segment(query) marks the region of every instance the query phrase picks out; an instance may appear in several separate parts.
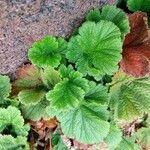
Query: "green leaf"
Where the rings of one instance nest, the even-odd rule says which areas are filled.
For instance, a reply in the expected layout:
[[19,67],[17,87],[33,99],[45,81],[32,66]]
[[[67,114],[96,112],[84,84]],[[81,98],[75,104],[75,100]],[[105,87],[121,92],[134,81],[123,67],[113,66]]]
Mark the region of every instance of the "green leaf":
[[16,138],[15,138],[10,135],[1,135],[0,133],[0,150],[29,150],[29,146],[27,142],[27,138],[25,137],[19,136]]
[[0,75],[0,101],[2,98],[2,100],[8,97],[11,91],[11,86],[9,77],[7,76]]
[[117,149],[115,150],[141,150],[138,144],[135,143],[135,139],[131,137],[123,137],[123,139],[120,143]]
[[107,88],[104,86],[100,84],[96,85],[97,84],[93,82],[89,82],[90,88],[86,93],[85,97],[83,98],[89,102],[93,102],[103,104],[108,104],[109,98],[109,96],[107,92]]
[[23,89],[34,88],[42,85],[42,83],[40,71],[38,68],[33,65],[28,64],[26,65],[25,65],[18,69],[17,74],[17,80],[15,80],[15,82],[13,84],[14,90],[19,90],[19,91]]
[[137,11],[142,11],[150,13],[150,0],[137,0],[139,1],[135,0],[127,0],[127,5],[129,9],[130,10],[134,12]]
[[120,39],[121,34],[119,29],[117,26],[110,22],[106,21],[101,21],[97,23],[91,22],[87,22],[82,25],[79,30],[79,34],[71,39],[68,46],[69,52],[68,50],[67,57],[70,62],[76,63],[76,66],[78,70],[79,71],[85,75],[88,73],[90,75],[94,76],[98,76],[107,74],[110,75],[114,73],[114,72],[118,70],[118,62],[119,62],[121,58],[122,46],[121,37]]
[[57,39],[55,37],[51,36],[47,36],[42,39],[36,42],[31,46],[33,47],[29,49],[28,56],[31,62],[36,65],[43,68],[49,66],[57,67],[60,63],[61,58],[62,60],[62,55],[66,50],[67,45],[64,39],[61,38]]
[[102,141],[107,135],[109,131],[109,124],[107,121],[108,117],[108,113],[105,107],[100,105],[92,104],[81,104],[80,106],[71,110],[64,111],[60,112],[60,113],[57,117],[61,124],[62,132],[67,136],[70,138],[74,139],[81,142],[81,143],[90,144],[98,143]]
[[115,150],[118,146],[122,139],[122,133],[121,129],[118,128],[115,124],[111,124],[108,136],[106,137],[104,141],[106,142],[107,146],[107,150]]
[[[6,134],[5,133],[5,131],[8,130],[7,132],[10,132],[10,134],[15,135],[26,136],[28,135],[29,127],[25,125],[24,124],[24,120],[22,116],[21,117],[21,112],[15,107],[10,106],[6,109],[4,108],[0,108],[0,133]],[[20,129],[22,130],[20,133]],[[13,129],[8,129],[11,128]]]
[[128,18],[125,12],[122,10],[116,7],[116,6],[107,5],[103,7],[101,12],[97,9],[95,9],[89,12],[89,14],[87,16],[87,20],[91,21],[98,22],[101,20],[105,20],[113,22],[120,30],[122,34],[122,38],[123,37],[128,33],[129,33],[130,30]]
[[94,8],[96,9],[90,10],[91,11],[87,14],[86,19],[86,20],[96,22],[96,23],[100,21],[101,19],[101,14],[99,9],[98,8]]
[[150,147],[150,128],[141,128],[141,130],[140,128],[136,134],[137,139],[141,146],[144,148],[148,150]]
[[52,89],[55,85],[56,84],[61,80],[59,72],[54,69],[53,67],[46,67],[48,68],[43,68],[45,69],[41,71],[42,80],[45,85],[46,85],[48,89]]
[[52,106],[56,108],[57,109],[66,109],[71,107],[75,107],[78,106],[79,102],[82,101],[82,100],[84,96],[86,88],[87,90],[88,84],[87,80],[82,77],[82,74],[76,71],[75,72],[71,66],[70,65],[67,69],[65,66],[63,66],[60,68],[60,72],[62,76],[63,80],[57,84],[56,85],[53,90],[49,91],[47,94],[47,99],[50,100]]
[[110,90],[111,94],[111,103],[113,103],[115,98],[115,104],[112,109],[114,110],[117,117],[121,119],[124,119],[130,121],[136,118],[141,116],[145,112],[150,112],[150,90],[150,78],[146,77],[137,79],[131,78],[126,75],[128,77],[124,77],[124,80],[121,80],[113,85]]
[[68,150],[67,146],[65,145],[61,138],[60,134],[59,133],[55,133],[52,138],[53,150]]
[[35,105],[41,101],[45,96],[46,92],[42,90],[31,89],[29,90],[22,90],[18,95],[19,100],[22,104],[27,105]]
[[47,119],[49,116],[46,111],[46,107],[49,106],[50,102],[45,99],[41,101],[35,105],[27,106],[22,106],[22,111],[24,118],[29,119],[36,121],[42,119],[40,118],[44,118]]

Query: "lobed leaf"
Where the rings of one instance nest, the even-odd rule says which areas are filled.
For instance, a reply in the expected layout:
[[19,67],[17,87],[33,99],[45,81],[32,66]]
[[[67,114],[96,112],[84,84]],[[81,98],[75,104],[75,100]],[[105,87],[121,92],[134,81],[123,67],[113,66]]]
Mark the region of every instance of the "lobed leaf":
[[111,99],[110,103],[116,102],[114,103],[116,104],[110,104],[111,107],[112,105],[112,110],[114,110],[117,117],[121,119],[132,120],[140,116],[145,112],[149,112],[150,110],[150,100],[149,102],[150,96],[149,92],[150,90],[150,78],[147,77],[143,78],[135,79],[131,77],[131,78],[126,77],[125,79],[125,76],[123,81],[117,82],[111,87],[110,91],[111,95]]
[[46,67],[50,66],[57,67],[59,65],[62,58],[62,54],[64,54],[67,48],[67,44],[65,40],[61,38],[56,39],[55,37],[51,36],[47,36],[42,39],[36,42],[31,46],[33,47],[29,49],[28,56],[31,62],[36,65],[43,68]]
[[74,69],[70,67],[66,68],[65,66],[62,66],[60,70],[60,72],[62,76],[63,79],[57,84],[56,85],[53,90],[49,91],[47,94],[47,99],[50,100],[52,106],[56,108],[57,109],[64,109],[72,107],[74,107],[78,106],[79,102],[82,101],[82,100],[84,96],[86,88],[87,90],[88,85],[87,80],[83,78],[81,73],[78,72],[73,70]]
[[27,138],[25,137],[19,136],[16,138],[15,138],[10,135],[0,135],[0,150],[28,150],[30,149],[28,144],[27,142]]
[[49,116],[46,111],[46,107],[49,106],[50,102],[45,99],[41,101],[35,105],[27,106],[22,106],[22,112],[25,119],[30,119],[34,121],[40,120],[42,118],[46,118],[46,120]]
[[148,27],[146,19],[147,17],[145,13],[140,12],[136,12],[136,13],[129,15],[129,19],[131,28],[131,32],[127,35],[124,42],[123,51],[123,57],[120,64],[121,67],[126,73],[131,75],[135,77],[140,77],[145,76],[145,75],[150,73],[150,67],[149,69],[150,61],[150,39],[148,33]]
[[129,33],[130,30],[128,18],[125,12],[122,10],[116,7],[116,6],[107,5],[103,7],[101,11],[98,9],[91,10],[88,14],[86,19],[89,21],[100,22],[98,21],[105,20],[110,21],[114,23],[120,30],[122,34],[122,38],[123,37],[128,33]]
[[150,0],[137,0],[139,1],[135,0],[127,0],[127,5],[129,9],[130,10],[134,12],[135,11],[141,11],[150,13]]
[[59,72],[57,71],[52,67],[49,67],[45,68],[45,69],[41,71],[41,74],[42,80],[45,85],[48,89],[52,89],[55,85],[56,84],[60,81],[61,81],[61,78]]
[[[8,132],[12,132],[12,134],[23,136],[27,136],[28,135],[29,127],[29,126],[24,125],[24,120],[22,116],[21,117],[21,112],[16,107],[10,106],[6,109],[4,108],[0,108],[0,133],[4,133],[5,135],[5,130],[7,130],[8,126],[12,126],[12,129]],[[20,131],[21,130],[23,131]]]
[[108,104],[109,100],[109,96],[107,92],[107,88],[104,86],[100,84],[96,85],[97,84],[93,82],[89,82],[90,89],[89,87],[89,89],[86,93],[84,99],[89,102],[94,102],[100,104]]
[[101,142],[107,135],[109,131],[109,124],[107,121],[108,117],[108,113],[105,107],[100,105],[92,104],[82,104],[78,106],[78,107],[71,110],[72,111],[68,110],[62,112],[57,116],[59,121],[60,121],[62,130],[64,134],[70,138],[74,139],[81,142],[81,143],[88,144],[93,144]]
[[27,105],[35,105],[40,102],[40,101],[44,99],[46,92],[43,90],[29,89],[31,90],[22,90],[18,95],[19,100],[22,104]]
[[88,73],[90,75],[95,76],[106,75],[104,74],[112,75],[118,69],[118,65],[117,65],[121,58],[122,45],[121,38],[120,39],[121,34],[117,26],[110,22],[106,21],[101,21],[97,23],[91,22],[87,22],[82,25],[79,30],[79,34],[71,39],[68,46],[69,52],[68,50],[67,57],[70,62],[76,63],[76,66],[78,70],[79,71],[85,75]]
[[40,70],[36,67],[34,65],[26,64],[28,65],[24,65],[20,68],[18,70],[16,74],[17,81],[16,79],[15,82],[13,84],[13,89],[14,93],[18,93],[20,91],[24,89],[33,88],[37,87],[42,85],[41,75],[40,74]]

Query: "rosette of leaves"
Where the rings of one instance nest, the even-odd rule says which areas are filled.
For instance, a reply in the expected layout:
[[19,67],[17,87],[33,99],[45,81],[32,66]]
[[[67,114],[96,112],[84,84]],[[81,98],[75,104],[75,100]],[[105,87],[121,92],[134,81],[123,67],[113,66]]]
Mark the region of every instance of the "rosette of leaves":
[[122,48],[121,33],[118,27],[113,23],[109,21],[105,21],[101,21],[97,23],[93,22],[85,22],[79,29],[79,33],[75,36],[70,39],[68,46],[68,50],[67,55],[66,55],[70,62],[75,63],[77,70],[85,75],[89,74],[90,75],[95,77],[106,74],[111,75],[116,71],[118,70],[118,62],[120,61],[121,57]]
[[57,67],[60,63],[61,59],[63,58],[65,53],[66,53],[67,46],[67,42],[62,38],[56,38],[52,36],[47,36],[42,39],[34,43],[30,49],[29,48],[28,56],[30,61],[34,64],[40,67],[46,67],[50,66]]
[[138,117],[142,116],[144,112],[150,112],[150,89],[150,78],[148,77],[138,78],[134,78],[125,74],[122,70],[118,70],[120,71],[113,77],[113,82],[111,83],[110,92],[111,95],[110,106],[115,115],[115,117],[119,118],[120,122],[122,120],[126,120],[130,121],[133,120]]
[[37,120],[41,118],[41,117],[45,117],[47,116],[45,110],[45,108],[49,105],[49,101],[46,100],[46,93],[53,88],[55,84],[59,82],[61,79],[58,72],[52,67],[48,67],[44,69],[37,68],[36,66],[28,64],[19,69],[17,73],[17,79],[13,84],[13,92],[18,94],[19,101],[20,101],[22,105],[21,105],[23,113],[25,118],[30,119]]
[[55,85],[54,89],[50,91],[47,95],[47,99],[49,99],[51,103],[51,106],[47,108],[47,113],[51,115],[53,112],[53,115],[57,117],[57,118],[60,122],[61,128],[63,133],[70,138],[71,138],[86,144],[92,144],[101,142],[107,135],[109,131],[109,126],[110,126],[108,121],[109,113],[107,110],[107,106],[109,98],[107,93],[107,89],[101,85],[97,85],[93,82],[87,82],[78,71],[74,71],[72,67],[70,65],[67,69],[64,65],[60,68],[60,72],[62,77],[62,81]]
[[116,7],[116,6],[107,5],[103,7],[102,10],[97,9],[97,8],[92,10],[87,14],[86,19],[88,21],[98,22],[102,20],[105,20],[113,22],[116,26],[120,29],[122,37],[123,37],[128,33],[129,33],[130,30],[128,18],[127,14],[122,10]]
[[28,148],[27,139],[28,132],[30,128],[28,124],[26,124],[25,126],[23,117],[21,116],[21,112],[15,107],[10,106],[7,108],[0,108],[0,149],[16,149],[21,150],[19,149],[26,150]]

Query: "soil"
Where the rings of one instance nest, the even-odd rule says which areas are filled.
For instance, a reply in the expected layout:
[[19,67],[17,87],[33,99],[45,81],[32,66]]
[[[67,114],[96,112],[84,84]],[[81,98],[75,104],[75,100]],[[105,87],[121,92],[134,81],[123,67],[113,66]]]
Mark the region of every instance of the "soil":
[[24,63],[28,62],[27,55],[28,50],[31,46],[33,42],[43,37],[43,36],[51,34],[52,35],[68,38],[76,27],[78,27],[85,17],[85,15],[90,9],[95,8],[101,8],[105,4],[114,4],[117,0],[0,0],[0,74],[14,75],[16,69]]

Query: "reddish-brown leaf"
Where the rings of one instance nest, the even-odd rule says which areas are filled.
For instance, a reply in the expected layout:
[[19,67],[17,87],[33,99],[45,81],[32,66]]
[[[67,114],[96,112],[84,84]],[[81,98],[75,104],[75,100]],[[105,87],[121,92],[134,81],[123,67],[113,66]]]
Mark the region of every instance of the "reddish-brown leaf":
[[134,14],[130,14],[129,17],[131,31],[126,37],[124,42],[123,51],[123,57],[120,64],[121,68],[128,74],[132,75],[135,77],[137,77],[144,76],[150,72],[150,44],[149,31],[147,23],[147,16],[145,13],[139,12],[135,12]]
[[20,67],[16,73],[16,78],[17,78],[13,83],[13,94],[17,94],[20,90],[24,89],[28,89],[36,87],[40,85],[42,85],[41,75],[39,69],[33,65],[28,64],[26,65],[22,65],[24,66]]

